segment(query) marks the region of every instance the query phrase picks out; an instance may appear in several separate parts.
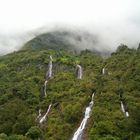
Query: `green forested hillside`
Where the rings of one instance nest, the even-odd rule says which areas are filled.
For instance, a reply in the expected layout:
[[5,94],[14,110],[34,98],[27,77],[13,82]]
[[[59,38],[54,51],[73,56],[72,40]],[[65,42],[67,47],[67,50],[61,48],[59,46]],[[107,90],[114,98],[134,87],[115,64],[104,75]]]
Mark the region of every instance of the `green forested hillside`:
[[[78,127],[83,117],[85,109],[91,99],[92,92],[95,92],[94,107],[93,105],[91,116],[84,132],[84,140],[138,140],[140,139],[140,101],[139,103],[140,95],[140,50],[129,49],[127,46],[121,45],[109,58],[105,59],[88,50],[81,51],[80,53],[66,51],[62,48],[61,50],[45,47],[37,49],[33,49],[27,46],[22,50],[0,57],[0,134],[0,140],[24,140],[37,139],[39,138],[45,140],[69,140],[73,135],[75,131]],[[47,96],[43,96],[45,76],[50,54],[53,58],[53,77],[48,81],[46,90]],[[38,110],[41,109],[43,115],[47,111],[49,104],[53,104],[46,120],[43,124],[39,124],[36,120],[38,114]],[[83,69],[83,79],[77,79],[76,72],[76,64],[80,64]],[[121,111],[120,102],[121,98],[124,101],[130,116],[126,117]],[[105,66],[105,75],[102,74],[102,70]]]
[[[113,139],[117,140],[121,139],[125,140],[132,139],[140,139],[139,135],[140,133],[140,120],[139,122],[140,116],[140,110],[139,112],[140,104],[139,100],[140,96],[139,92],[140,90],[139,86],[140,84],[140,60],[139,62],[140,57],[139,50],[135,50],[127,48],[127,46],[120,46],[115,53],[112,53],[112,56],[106,60],[106,69],[108,74],[103,75],[105,76],[100,76],[99,80],[97,82],[99,83],[97,87],[97,95],[95,101],[95,106],[92,113],[93,118],[89,121],[91,122],[88,129],[88,136],[91,140],[94,139]],[[127,109],[130,115],[127,119],[120,110],[120,92],[122,95],[122,97],[125,102],[126,106]]]

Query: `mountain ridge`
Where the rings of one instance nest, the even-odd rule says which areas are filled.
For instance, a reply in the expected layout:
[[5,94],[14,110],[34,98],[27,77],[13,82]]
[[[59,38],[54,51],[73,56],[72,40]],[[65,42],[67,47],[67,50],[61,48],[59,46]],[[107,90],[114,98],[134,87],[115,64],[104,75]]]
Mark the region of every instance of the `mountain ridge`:
[[67,51],[74,51],[79,52],[86,49],[90,50],[104,56],[104,55],[106,56],[110,54],[110,51],[108,54],[108,51],[104,49],[100,49],[98,38],[97,36],[88,32],[84,31],[79,31],[79,32],[76,30],[67,30],[63,29],[62,31],[58,30],[51,31],[38,35],[34,38],[26,43],[23,47],[23,48],[42,49],[47,47],[49,49],[59,50],[63,49]]

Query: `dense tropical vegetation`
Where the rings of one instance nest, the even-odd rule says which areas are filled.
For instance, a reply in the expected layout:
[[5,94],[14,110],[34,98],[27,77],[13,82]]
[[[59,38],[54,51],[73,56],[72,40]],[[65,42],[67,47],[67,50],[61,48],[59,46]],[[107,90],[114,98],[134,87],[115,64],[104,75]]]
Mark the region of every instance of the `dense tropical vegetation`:
[[[111,56],[105,59],[91,51],[85,50],[80,52],[70,51],[63,49],[65,45],[60,47],[60,49],[54,47],[44,47],[44,44],[40,44],[41,47],[35,48],[30,46],[36,42],[30,42],[28,43],[19,51],[0,57],[0,140],[22,140],[39,139],[37,138],[48,140],[69,140],[78,126],[83,116],[84,110],[91,99],[92,92],[95,92],[95,100],[90,119],[84,133],[84,139],[91,140],[140,140],[140,101],[139,103],[140,95],[140,48],[136,49],[130,49],[124,45],[119,46],[116,52],[112,53]],[[53,58],[53,76],[49,81],[47,85],[47,96],[43,95],[45,76],[50,54]],[[43,115],[45,113],[50,103],[52,103],[52,107],[45,123],[40,124],[35,120],[38,115],[38,110],[41,108]],[[129,117],[125,117],[120,108],[120,93],[125,103],[130,115]],[[84,74],[83,79],[80,80],[76,78],[76,64],[80,64],[83,68]],[[105,75],[102,74],[102,68],[105,67]]]

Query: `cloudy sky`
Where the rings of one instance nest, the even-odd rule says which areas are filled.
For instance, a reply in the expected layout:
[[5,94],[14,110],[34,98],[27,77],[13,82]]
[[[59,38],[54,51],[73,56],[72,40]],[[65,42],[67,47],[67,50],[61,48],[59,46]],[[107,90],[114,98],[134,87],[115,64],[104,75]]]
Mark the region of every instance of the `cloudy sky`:
[[140,0],[0,0],[0,54],[10,52],[20,47],[26,41],[30,39],[34,36],[33,32],[40,29],[40,28],[44,27],[46,31],[54,26],[64,26],[68,27],[72,26],[87,30],[94,33],[99,35],[101,39],[101,43],[113,50],[121,43],[127,44],[131,47],[136,47],[140,41]]

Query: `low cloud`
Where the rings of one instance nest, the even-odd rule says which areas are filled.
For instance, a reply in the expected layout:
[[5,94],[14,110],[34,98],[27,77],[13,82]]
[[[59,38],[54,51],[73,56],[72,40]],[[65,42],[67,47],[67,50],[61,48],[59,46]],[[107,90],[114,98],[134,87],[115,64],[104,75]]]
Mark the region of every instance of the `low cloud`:
[[68,1],[62,0],[58,1],[50,0],[35,0],[26,0],[22,1],[16,0],[11,1],[5,0],[0,2],[0,20],[1,18],[0,27],[0,55],[6,54],[19,49],[29,40],[42,33],[57,30],[71,30],[76,33],[80,34],[81,38],[80,40],[76,40],[72,37],[67,38],[68,41],[76,45],[80,49],[95,49],[102,52],[113,52],[121,43],[125,44],[131,48],[137,48],[140,38],[140,2],[139,0],[105,0],[107,1],[99,0],[86,0],[88,1],[74,0]]
[[88,49],[97,51],[103,53],[110,53],[116,50],[116,48],[121,44],[125,44],[129,46],[127,47],[133,48],[137,48],[138,44],[140,41],[140,30],[137,24],[130,24],[128,23],[130,22],[119,25],[111,25],[107,26],[101,25],[90,26],[85,26],[85,28],[72,26],[69,25],[65,26],[57,25],[59,26],[45,26],[29,32],[17,34],[9,35],[0,34],[0,55],[2,55],[15,51],[19,50],[26,42],[40,34],[48,32],[52,32],[57,31],[61,32],[65,31],[70,32],[71,35],[65,36],[64,35],[64,39],[73,45],[75,45],[79,50]]
[[19,50],[23,45],[24,43],[34,37],[32,36],[34,35],[23,34],[22,36],[21,34],[7,35],[0,34],[0,55],[5,55],[3,54],[11,53],[11,52]]

